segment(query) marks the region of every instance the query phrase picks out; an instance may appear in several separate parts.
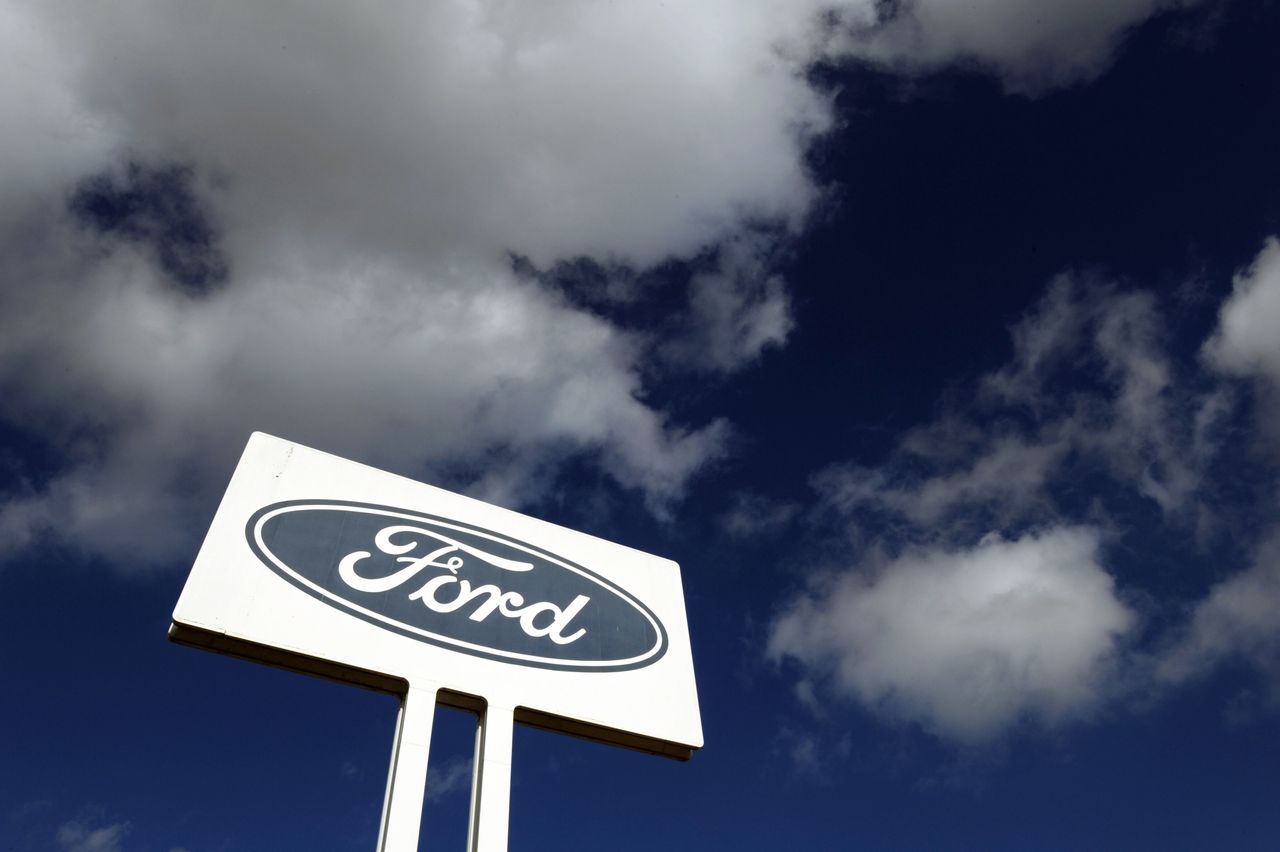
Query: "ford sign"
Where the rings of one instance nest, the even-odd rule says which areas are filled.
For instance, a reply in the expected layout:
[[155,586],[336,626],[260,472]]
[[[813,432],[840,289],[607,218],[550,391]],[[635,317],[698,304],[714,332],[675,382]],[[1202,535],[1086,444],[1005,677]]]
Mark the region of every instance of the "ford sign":
[[521,665],[564,670],[606,672],[640,668],[656,662],[667,650],[667,633],[660,621],[643,603],[589,569],[505,535],[454,520],[386,506],[333,500],[293,500],[265,506],[253,514],[244,530],[251,549],[268,568],[303,591],[326,604],[378,626],[424,642],[476,656]]

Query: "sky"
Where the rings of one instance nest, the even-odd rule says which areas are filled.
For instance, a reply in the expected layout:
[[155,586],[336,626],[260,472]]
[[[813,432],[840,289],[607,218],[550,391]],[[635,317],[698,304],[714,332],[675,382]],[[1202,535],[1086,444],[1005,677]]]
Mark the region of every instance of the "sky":
[[[682,571],[706,744],[687,764],[523,728],[515,733],[511,850],[1029,849],[1273,849],[1280,832],[1280,264],[1280,4],[1270,0],[769,0],[337,3],[4,2],[0,8],[0,520],[0,849],[66,852],[372,849],[398,707],[393,697],[177,646],[165,639],[174,603],[243,445],[256,429],[679,561]],[[422,849],[464,849],[472,718],[441,709],[434,734]]]

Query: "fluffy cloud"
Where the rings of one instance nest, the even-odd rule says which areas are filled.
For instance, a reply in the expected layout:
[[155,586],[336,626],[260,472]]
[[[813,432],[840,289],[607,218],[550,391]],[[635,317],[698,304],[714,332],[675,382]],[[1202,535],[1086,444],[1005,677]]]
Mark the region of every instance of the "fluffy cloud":
[[758,235],[743,235],[729,241],[721,248],[717,266],[713,271],[694,276],[690,286],[690,303],[684,330],[664,343],[665,355],[677,363],[713,371],[730,372],[751,363],[766,349],[783,344],[793,327],[790,299],[784,282],[779,276],[770,274],[766,256],[770,241]]
[[335,237],[377,252],[401,251],[415,257],[515,251],[542,265],[567,255],[617,256],[642,266],[713,243],[745,215],[792,221],[804,214],[812,190],[799,158],[806,136],[828,123],[827,107],[775,44],[804,44],[809,28],[805,4],[783,12],[719,1],[673,11],[659,4],[557,2],[533,12],[513,2],[390,4],[373,17],[337,3],[203,9],[139,0],[109,11],[88,3],[76,15],[49,12],[42,23],[76,69],[74,97],[143,155],[194,160],[229,179],[221,207],[236,247],[276,241],[285,226],[321,243]]
[[[1280,700],[1280,528],[1272,527],[1261,539],[1245,569],[1214,585],[1203,599],[1193,604],[1186,627],[1160,654],[1155,668],[1158,681],[1178,684],[1203,675],[1224,661],[1237,660],[1253,665],[1264,673],[1274,696]],[[1235,276],[1233,292],[1220,309],[1218,327],[1201,350],[1208,364],[1224,374],[1257,379],[1263,402],[1261,413],[1271,438],[1280,438],[1280,337],[1275,330],[1280,329],[1280,241],[1272,236],[1247,268]],[[1265,517],[1275,519],[1274,503]]]
[[772,659],[794,658],[839,693],[859,701],[890,717],[913,721],[942,736],[965,742],[983,742],[1023,719],[1050,726],[1090,713],[1104,699],[1103,677],[1136,616],[1116,595],[1111,577],[1099,562],[1097,532],[1086,528],[1058,528],[1008,541],[990,535],[971,548],[913,550],[877,566],[849,571],[828,579],[823,586],[790,602],[772,628],[768,651]]
[[1250,662],[1268,674],[1273,693],[1280,699],[1280,532],[1274,531],[1257,549],[1252,564],[1245,570],[1215,585],[1204,599],[1194,606],[1188,624],[1179,639],[1160,655],[1156,668],[1157,678],[1165,683],[1179,683],[1204,674],[1221,662],[1234,659]]
[[1162,318],[1151,293],[1123,292],[1065,275],[1052,283],[1044,297],[1012,330],[1014,353],[1010,363],[984,377],[965,410],[945,410],[938,419],[908,432],[889,461],[879,466],[839,465],[820,473],[814,480],[828,503],[844,515],[867,509],[908,525],[908,533],[925,528],[967,534],[992,524],[1004,527],[1055,521],[1060,506],[1053,490],[1067,462],[1094,464],[1120,485],[1155,502],[1168,514],[1200,509],[1194,498],[1210,443],[1213,422],[1228,402],[1221,394],[1196,395],[1174,383],[1175,370],[1165,349]]
[[[901,516],[914,525],[935,524],[959,512],[985,506],[1001,517],[1016,518],[1031,514],[1042,499],[1052,468],[1060,459],[1067,448],[1062,439],[1050,438],[1041,442],[1028,442],[1016,436],[997,436],[978,449],[973,457],[930,476],[919,479],[887,469],[871,469],[855,466],[834,467],[823,472],[814,480],[826,500],[844,513],[867,505]],[[918,444],[926,441],[933,445],[942,439],[931,429],[929,434],[918,432],[913,435]],[[927,453],[907,453],[921,460],[931,459]]]
[[1226,374],[1261,379],[1271,407],[1271,435],[1280,440],[1280,336],[1275,332],[1280,326],[1280,240],[1272,236],[1248,267],[1235,276],[1233,293],[1220,309],[1218,329],[1203,348],[1204,357],[1212,366]]
[[468,789],[472,782],[472,760],[468,758],[460,758],[451,760],[431,771],[428,776],[426,792],[425,794],[427,802],[437,802],[456,792]]
[[[574,448],[593,448],[618,481],[642,489],[658,505],[677,496],[689,475],[719,452],[721,425],[713,424],[693,433],[676,429],[639,401],[639,381],[632,368],[635,351],[625,336],[587,314],[574,311],[533,287],[515,285],[496,267],[486,282],[472,266],[465,280],[417,279],[411,271],[368,264],[307,274],[284,274],[196,301],[171,289],[137,252],[119,251],[89,271],[75,270],[8,297],[1,362],[26,368],[21,377],[10,374],[9,408],[69,445],[85,441],[84,457],[37,493],[14,499],[3,516],[9,524],[55,520],[69,537],[117,559],[159,560],[180,544],[184,516],[210,495],[198,485],[215,482],[253,427],[395,468],[414,458],[422,463],[510,457],[525,462]],[[144,516],[153,530],[141,543],[131,529]]]
[[1099,4],[1072,0],[971,0],[962,4],[949,0],[906,0],[881,5],[887,10],[872,27],[854,27],[854,36],[844,49],[908,69],[932,68],[959,62],[971,62],[995,70],[1011,91],[1033,93],[1094,78],[1108,66],[1128,30],[1159,11],[1191,5],[1198,0],[1111,0]]
[[[887,716],[916,722],[946,738],[968,742],[985,740],[1027,718],[1048,726],[1087,713],[1107,697],[1106,677],[1122,682],[1182,683],[1229,659],[1249,660],[1280,684],[1280,548],[1278,535],[1260,548],[1252,565],[1186,607],[1191,616],[1175,636],[1165,635],[1116,669],[1118,647],[1133,628],[1134,615],[1117,596],[1099,555],[1098,526],[1121,540],[1128,532],[1109,509],[1142,498],[1159,507],[1165,525],[1210,547],[1219,522],[1215,496],[1245,487],[1221,482],[1224,434],[1248,428],[1248,409],[1234,404],[1241,395],[1214,375],[1174,361],[1155,296],[1064,276],[1051,283],[1044,297],[1012,329],[1013,355],[1007,364],[981,378],[962,406],[945,406],[936,419],[907,433],[879,465],[839,464],[813,480],[826,506],[851,538],[889,556],[849,561],[854,567],[793,599],[772,626],[769,655],[798,661],[803,689],[813,681]],[[1209,363],[1269,377],[1268,299],[1279,252],[1273,240],[1236,283],[1235,293],[1223,307],[1220,328],[1205,350]],[[1003,534],[973,543],[984,531]],[[1275,514],[1259,506],[1264,524]]]
[[[1049,29],[1026,28],[1017,3],[990,4],[991,42],[953,35],[962,24],[932,2],[899,6],[889,22],[873,0],[673,4],[566,0],[530,7],[503,1],[383,4],[375,16],[340,3],[200,6],[133,0],[122,4],[9,2],[0,7],[0,47],[10,62],[0,85],[0,121],[8,132],[0,163],[0,376],[6,425],[53,446],[59,469],[17,470],[0,502],[0,553],[49,529],[124,566],[159,564],[182,553],[249,430],[263,429],[416,476],[452,475],[485,497],[513,503],[538,496],[565,458],[586,456],[661,514],[697,472],[723,455],[728,426],[716,419],[691,424],[645,400],[654,365],[716,374],[745,368],[792,331],[791,296],[770,267],[771,251],[802,228],[820,194],[804,164],[808,143],[832,125],[831,104],[805,75],[812,61],[853,56],[923,66],[975,55],[1012,80],[1029,77],[1033,58],[1045,57],[1044,79],[1068,83],[1082,74],[1055,71],[1053,56],[1087,54],[1096,63],[1122,30],[1156,6],[1130,2],[1082,15],[1053,12]],[[689,281],[682,319],[666,321],[664,339],[625,329],[512,269],[515,256],[542,270],[581,257],[643,271],[665,261],[711,256],[719,265]],[[147,521],[145,540],[129,533]]]
[[[1244,396],[1220,375],[1255,378],[1263,400],[1274,403],[1280,384],[1280,243],[1273,237],[1234,281],[1234,292],[1221,307],[1218,327],[1201,352],[1217,375],[1178,365],[1169,354],[1158,303],[1152,295],[1060,279],[1013,330],[1014,355],[1009,364],[983,378],[976,399],[905,435],[894,455],[880,467],[833,467],[815,479],[830,508],[854,527],[874,528],[877,541],[907,545],[901,556],[871,560],[820,582],[788,603],[771,628],[768,656],[801,664],[797,695],[806,706],[816,702],[813,681],[893,719],[913,721],[948,739],[973,743],[993,737],[1024,718],[1050,725],[1088,713],[1105,701],[1112,685],[1180,686],[1231,662],[1258,670],[1273,703],[1280,703],[1280,535],[1275,526],[1274,465],[1244,447],[1232,450],[1256,469],[1237,479],[1238,469],[1220,467],[1226,435],[1247,435],[1255,426],[1277,429],[1276,408],[1261,407],[1256,421],[1234,401]],[[1244,569],[1215,583],[1197,601],[1161,601],[1167,612],[1187,617],[1125,662],[1117,652],[1134,630],[1134,614],[1117,596],[1098,555],[1097,531],[1077,526],[1080,517],[1106,516],[1105,503],[1126,489],[1160,505],[1170,534],[1181,535],[1192,525],[1203,548],[1218,494],[1239,501],[1249,478],[1261,489],[1237,529],[1245,542],[1262,532]],[[1016,531],[970,546],[963,539],[984,523]],[[1050,600],[1061,617],[1033,615],[1037,600]],[[1081,467],[1090,477],[1109,480],[1106,488],[1090,482],[1082,508]],[[1039,655],[1048,648],[1063,653],[1047,663]]]
[[[742,222],[771,222],[784,234],[800,225],[816,193],[802,165],[806,141],[829,123],[828,104],[801,76],[813,33],[805,9],[739,11],[726,2],[673,11],[652,3],[558,3],[535,14],[511,3],[400,4],[371,17],[337,4],[201,9],[136,1],[109,12],[87,3],[74,14],[39,4],[5,6],[5,35],[19,60],[0,87],[0,110],[17,133],[0,160],[0,378],[7,422],[59,447],[65,467],[32,473],[0,506],[1,547],[12,549],[46,528],[125,565],[160,563],[179,552],[250,429],[262,429],[409,473],[461,470],[479,494],[512,503],[530,498],[564,457],[586,454],[661,513],[700,468],[722,455],[726,425],[717,421],[683,425],[645,402],[641,368],[649,343],[512,271],[512,254],[542,265],[585,254],[640,268],[724,243],[722,270],[694,283],[681,367],[723,371],[742,367],[791,328],[785,288],[736,235]],[[145,518],[151,533],[141,541],[130,533]]]

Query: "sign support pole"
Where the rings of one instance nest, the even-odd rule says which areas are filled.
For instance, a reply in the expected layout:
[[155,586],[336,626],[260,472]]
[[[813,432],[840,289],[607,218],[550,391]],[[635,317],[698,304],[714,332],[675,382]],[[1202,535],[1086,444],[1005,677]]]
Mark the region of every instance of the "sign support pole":
[[[389,773],[377,852],[417,852],[425,797],[431,737],[438,696],[438,687],[423,688],[411,686],[401,702]],[[506,852],[508,847],[510,794],[512,771],[514,708],[487,703],[479,715],[476,733],[467,851],[472,852]]]
[[[477,714],[467,852],[507,852],[515,717],[532,726],[685,760],[704,743],[679,568],[674,562],[328,455],[269,435],[253,433],[224,495],[175,608],[169,636],[178,642],[401,696],[378,836],[378,852],[416,852],[423,816],[435,708],[440,704]],[[590,633],[587,643],[565,648]],[[426,581],[414,577],[435,568]]]
[[507,852],[513,745],[514,709],[489,702],[486,707],[477,730],[476,747],[474,763],[468,852]]
[[429,752],[437,695],[436,687],[422,688],[410,686],[401,704],[384,802],[382,825],[377,849],[381,852],[414,852],[418,849],[419,831],[422,817],[427,775]]

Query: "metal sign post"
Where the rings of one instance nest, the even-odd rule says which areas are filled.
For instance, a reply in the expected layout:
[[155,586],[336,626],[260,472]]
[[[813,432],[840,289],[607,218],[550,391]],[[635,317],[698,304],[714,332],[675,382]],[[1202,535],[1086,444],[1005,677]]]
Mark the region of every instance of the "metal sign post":
[[379,852],[397,852],[417,849],[426,785],[430,743],[436,706],[436,689],[411,688],[401,702],[387,783],[378,848]]
[[[411,687],[401,703],[388,780],[378,847],[379,852],[412,852],[417,849],[426,784],[430,742],[438,692],[436,687]],[[467,852],[504,852],[507,848],[514,721],[514,709],[487,703],[478,716],[468,837]]]
[[685,760],[703,743],[679,567],[673,562],[261,434],[253,434],[228,487],[175,609],[169,637],[178,642],[397,694],[402,700],[393,746],[378,847],[381,852],[411,852],[417,848],[435,707],[439,703],[478,713],[468,848],[473,852],[504,852],[507,846],[514,723],[523,724]]
[[477,734],[477,746],[475,756],[468,848],[469,852],[503,852],[507,849],[512,765],[514,716],[512,708],[489,705],[481,719]]

